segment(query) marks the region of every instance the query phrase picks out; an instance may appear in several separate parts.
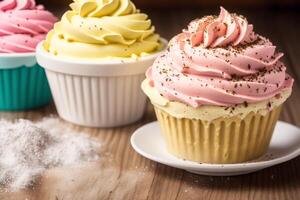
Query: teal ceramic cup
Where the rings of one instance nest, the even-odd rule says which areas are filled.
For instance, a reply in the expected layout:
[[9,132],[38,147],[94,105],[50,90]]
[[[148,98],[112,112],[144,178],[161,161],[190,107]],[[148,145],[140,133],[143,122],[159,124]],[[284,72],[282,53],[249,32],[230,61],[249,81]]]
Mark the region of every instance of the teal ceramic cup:
[[35,53],[14,53],[10,54],[0,54],[0,111],[19,111],[32,109],[40,107],[46,105],[51,101],[52,97],[51,93],[45,73],[44,69],[39,66],[36,61]]

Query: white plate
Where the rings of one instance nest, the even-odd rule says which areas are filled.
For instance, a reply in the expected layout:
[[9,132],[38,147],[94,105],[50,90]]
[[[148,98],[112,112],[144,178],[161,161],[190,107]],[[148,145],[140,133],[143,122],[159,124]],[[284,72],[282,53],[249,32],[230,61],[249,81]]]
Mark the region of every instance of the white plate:
[[285,162],[294,158],[300,155],[300,129],[290,124],[284,122],[278,121],[276,125],[271,143],[267,153],[259,159],[244,163],[234,164],[214,164],[198,163],[190,161],[186,161],[175,157],[168,153],[163,140],[159,127],[158,122],[152,122],[141,127],[134,132],[131,138],[131,143],[133,147],[138,153],[147,158],[160,163],[177,168],[183,169],[190,172],[203,175],[218,176],[229,176],[245,174],[253,172]]

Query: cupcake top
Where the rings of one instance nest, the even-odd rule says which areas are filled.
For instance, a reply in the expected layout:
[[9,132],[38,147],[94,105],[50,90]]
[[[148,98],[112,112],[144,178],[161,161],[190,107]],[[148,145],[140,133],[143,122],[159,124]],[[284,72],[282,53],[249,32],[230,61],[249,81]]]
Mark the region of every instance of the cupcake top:
[[257,103],[275,97],[280,96],[281,92],[291,88],[293,84],[293,80],[286,72],[286,67],[280,60],[283,54],[276,51],[276,47],[266,38],[257,34],[253,31],[253,27],[243,16],[230,13],[222,7],[219,16],[208,16],[192,21],[184,31],[176,36],[170,41],[168,50],[156,60],[152,67],[150,67],[147,73],[147,77],[150,81],[150,86],[154,87],[163,97],[171,101],[178,101],[196,108],[202,105],[231,106],[242,104],[246,106],[250,103]]
[[53,30],[49,33],[43,47],[50,53],[59,57],[79,58],[83,59],[116,57],[123,58],[127,58],[146,55],[157,51],[160,46],[159,39],[159,35],[155,34],[155,29],[147,15],[140,12],[130,0],[75,0],[70,6],[72,10],[66,12],[63,16],[60,22],[56,23]]
[[45,38],[48,31],[53,28],[53,26],[57,18],[48,11],[46,11],[42,5],[36,5],[35,0],[5,0],[0,2],[0,53],[18,53],[35,52],[35,48],[38,43]]

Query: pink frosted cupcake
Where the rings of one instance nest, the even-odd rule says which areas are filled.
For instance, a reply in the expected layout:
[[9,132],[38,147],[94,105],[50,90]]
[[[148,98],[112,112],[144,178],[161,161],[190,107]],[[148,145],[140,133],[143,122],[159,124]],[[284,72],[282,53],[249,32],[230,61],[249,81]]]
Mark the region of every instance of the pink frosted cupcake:
[[267,39],[255,33],[251,24],[241,15],[232,14],[221,8],[220,16],[208,16],[192,21],[186,30],[176,36],[170,41],[168,51],[158,58],[147,73],[147,78],[141,86],[153,104],[164,135],[169,152],[180,158],[199,162],[216,163],[233,163],[242,162],[257,158],[266,152],[277,120],[279,116],[281,106],[291,94],[293,80],[286,72],[286,67],[280,60],[284,54],[276,52],[276,47]]
[[44,7],[36,4],[34,0],[5,0],[0,2],[0,89],[0,110],[25,110],[42,106],[48,103],[51,99],[51,94],[45,74],[44,70],[37,64],[35,56],[35,48],[38,43],[45,38],[46,34],[53,26],[56,19],[49,11],[44,10]]

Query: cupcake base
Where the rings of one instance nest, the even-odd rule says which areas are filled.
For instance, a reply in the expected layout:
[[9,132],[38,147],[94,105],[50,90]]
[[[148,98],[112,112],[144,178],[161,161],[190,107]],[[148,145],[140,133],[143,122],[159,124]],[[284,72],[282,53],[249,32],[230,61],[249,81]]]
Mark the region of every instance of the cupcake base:
[[211,121],[206,121],[197,119],[177,118],[172,116],[154,105],[157,117],[165,139],[168,151],[175,156],[179,158],[202,163],[216,163],[220,164],[239,163],[255,159],[263,155],[266,151],[269,145],[275,125],[277,121],[281,110],[281,106],[276,107],[271,111],[264,115],[257,113],[251,112],[243,118],[236,116],[216,119]]
[[51,101],[52,97],[44,69],[37,65],[29,67],[24,66],[15,68],[7,69],[0,69],[0,110],[5,111],[18,111],[31,109],[40,107],[46,105]]

